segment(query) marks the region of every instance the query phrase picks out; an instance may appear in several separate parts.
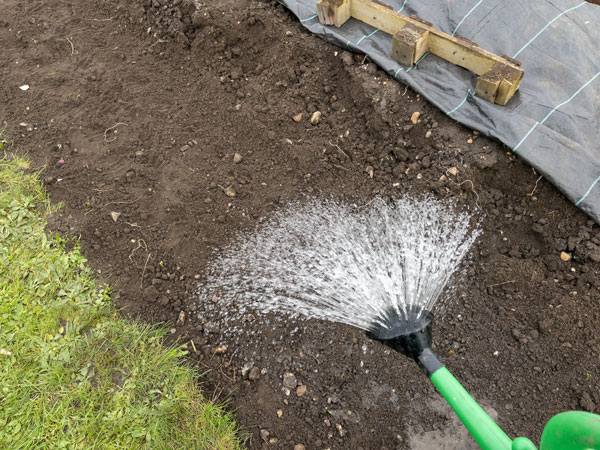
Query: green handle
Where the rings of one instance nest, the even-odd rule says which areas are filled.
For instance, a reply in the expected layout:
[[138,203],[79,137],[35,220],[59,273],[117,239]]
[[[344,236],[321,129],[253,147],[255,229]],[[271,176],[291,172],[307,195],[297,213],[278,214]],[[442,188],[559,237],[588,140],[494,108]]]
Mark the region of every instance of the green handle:
[[513,442],[504,432],[475,401],[450,372],[445,367],[441,367],[430,375],[430,379],[458,416],[479,446],[485,450],[535,450],[536,448],[532,442],[525,438],[518,438]]

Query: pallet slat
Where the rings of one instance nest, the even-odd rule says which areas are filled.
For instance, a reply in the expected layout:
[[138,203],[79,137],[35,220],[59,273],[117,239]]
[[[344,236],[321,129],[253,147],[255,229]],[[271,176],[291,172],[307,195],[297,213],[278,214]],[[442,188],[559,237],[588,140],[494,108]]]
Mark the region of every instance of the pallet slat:
[[389,6],[378,1],[366,0],[318,0],[317,11],[320,23],[340,27],[352,17],[392,35],[392,58],[402,65],[413,66],[427,51],[478,75],[475,91],[478,96],[494,103],[505,105],[519,88],[524,71],[518,62],[504,56],[498,56],[480,48],[477,44],[457,36],[453,36],[436,29],[432,24],[414,16],[410,17],[393,11]]

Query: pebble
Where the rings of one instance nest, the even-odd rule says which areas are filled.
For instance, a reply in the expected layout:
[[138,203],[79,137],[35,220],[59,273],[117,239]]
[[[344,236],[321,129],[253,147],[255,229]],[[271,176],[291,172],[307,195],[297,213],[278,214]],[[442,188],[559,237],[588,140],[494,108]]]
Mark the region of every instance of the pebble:
[[297,380],[295,376],[292,372],[288,372],[284,374],[283,379],[283,386],[286,388],[291,390],[296,388],[297,384]]
[[181,152],[184,152],[190,149],[190,146],[186,144],[186,145],[181,146],[180,149]]
[[282,409],[278,409],[280,410],[277,410],[277,415],[280,419],[281,418],[283,414],[283,410]]
[[413,113],[412,114],[410,119],[413,125],[416,125],[421,114],[421,113],[417,111]]
[[268,430],[264,429],[261,429],[260,431],[260,435],[263,440],[263,441],[267,442],[270,434]]
[[233,162],[236,164],[238,164],[242,162],[243,158],[241,154],[239,153],[235,153],[233,158]]
[[252,381],[254,381],[258,380],[260,376],[260,372],[259,368],[255,366],[254,368],[253,366],[248,375],[248,379]]
[[452,167],[448,169],[447,172],[452,175],[455,176],[458,174],[458,169],[456,167]]
[[294,116],[293,115],[293,120],[298,123],[299,122],[302,120],[303,114],[301,113],[299,114],[298,114]]
[[155,301],[158,297],[160,295],[158,289],[154,286],[150,286],[146,287],[143,291],[143,297],[150,301]]
[[296,392],[297,396],[300,397],[301,397],[306,393],[307,389],[306,385],[301,385],[297,387]]
[[183,310],[179,312],[178,318],[176,324],[179,324],[184,325],[185,323],[185,313]]
[[117,222],[118,218],[120,217],[121,213],[119,212],[112,211],[110,214],[111,217],[114,222]]
[[302,444],[297,444],[294,446],[294,450],[305,450],[305,446]]
[[342,54],[341,58],[344,64],[344,65],[349,66],[353,64],[353,57],[351,53],[344,51]]
[[236,195],[236,191],[232,188],[234,187],[230,186],[224,189],[224,191],[225,195],[229,197],[235,197]]
[[432,134],[431,130],[428,130],[425,135],[425,139],[426,137],[427,139],[431,137],[432,135]]
[[563,261],[569,261],[571,259],[571,255],[569,253],[562,251],[560,254],[560,259]]
[[310,121],[312,125],[317,125],[320,121],[322,117],[322,113],[319,111],[315,111],[312,115]]

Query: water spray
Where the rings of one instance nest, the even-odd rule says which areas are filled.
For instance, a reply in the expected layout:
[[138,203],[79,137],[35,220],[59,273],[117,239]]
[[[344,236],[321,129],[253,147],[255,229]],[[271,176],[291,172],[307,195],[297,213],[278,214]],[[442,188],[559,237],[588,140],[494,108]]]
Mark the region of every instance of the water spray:
[[[226,319],[234,320],[250,311],[283,313],[292,317],[300,316],[348,324],[365,330],[368,336],[413,359],[422,369],[453,409],[480,447],[485,450],[536,450],[535,445],[525,437],[510,438],[474,400],[431,350],[433,314],[441,315],[451,279],[455,280],[461,263],[479,234],[478,226],[467,212],[460,213],[447,205],[430,197],[416,198],[405,197],[391,202],[376,199],[365,208],[328,201],[316,201],[293,205],[276,216],[259,230],[245,235],[216,259],[207,281],[198,294],[203,298],[220,298],[220,310],[234,306],[239,309]],[[584,412],[566,412],[553,417],[545,427],[540,444],[541,450],[600,450],[600,416]]]

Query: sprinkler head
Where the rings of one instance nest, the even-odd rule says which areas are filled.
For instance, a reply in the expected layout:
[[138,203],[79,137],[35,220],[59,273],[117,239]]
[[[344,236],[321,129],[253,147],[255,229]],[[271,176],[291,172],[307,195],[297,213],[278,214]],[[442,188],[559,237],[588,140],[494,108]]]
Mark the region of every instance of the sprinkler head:
[[429,376],[438,369],[443,366],[433,353],[430,348],[432,344],[432,328],[433,314],[429,312],[421,317],[409,320],[396,318],[396,320],[393,319],[396,314],[387,314],[386,319],[381,323],[375,324],[367,333],[368,337],[378,341],[400,353],[412,358]]

